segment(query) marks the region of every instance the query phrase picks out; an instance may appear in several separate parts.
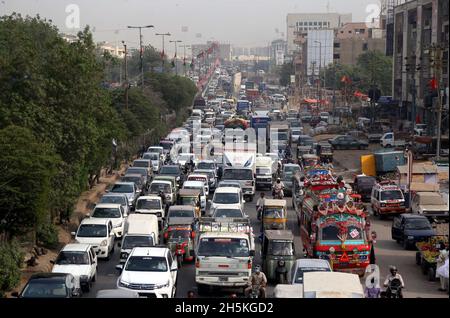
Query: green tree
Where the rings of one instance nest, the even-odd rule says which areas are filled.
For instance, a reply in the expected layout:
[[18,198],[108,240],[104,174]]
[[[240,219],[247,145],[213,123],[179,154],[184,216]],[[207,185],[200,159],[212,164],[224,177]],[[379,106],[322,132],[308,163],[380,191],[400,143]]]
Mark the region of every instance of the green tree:
[[362,54],[358,57],[357,66],[359,72],[361,76],[362,86],[367,93],[371,86],[378,86],[380,89],[383,95],[391,95],[392,77],[392,58],[386,56],[382,53],[378,51],[369,51]]
[[290,76],[295,74],[293,63],[284,63],[279,70],[280,81],[280,85],[283,86],[287,86],[289,85],[291,80],[290,77]]
[[13,242],[5,244],[0,244],[0,298],[4,297],[4,292],[10,291],[13,288],[19,284],[20,280],[21,272],[20,270],[22,266],[24,254],[20,250],[19,246],[15,240]]
[[6,233],[7,237],[15,237],[27,233],[32,229],[36,229],[39,224],[48,223],[50,218],[49,213],[51,181],[55,174],[55,165],[59,161],[49,145],[39,142],[29,129],[16,126],[8,126],[0,131],[0,167],[3,167],[0,177],[0,233]]

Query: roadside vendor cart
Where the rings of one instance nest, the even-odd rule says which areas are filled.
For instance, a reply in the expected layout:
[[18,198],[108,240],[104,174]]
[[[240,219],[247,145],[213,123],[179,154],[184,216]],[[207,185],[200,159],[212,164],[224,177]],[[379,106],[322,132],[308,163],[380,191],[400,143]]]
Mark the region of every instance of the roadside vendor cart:
[[441,243],[448,244],[448,235],[436,235],[430,237],[427,241],[417,242],[416,245],[418,252],[416,252],[416,264],[420,266],[424,275],[427,275],[429,281],[436,281],[436,275],[437,259],[440,253],[440,247]]

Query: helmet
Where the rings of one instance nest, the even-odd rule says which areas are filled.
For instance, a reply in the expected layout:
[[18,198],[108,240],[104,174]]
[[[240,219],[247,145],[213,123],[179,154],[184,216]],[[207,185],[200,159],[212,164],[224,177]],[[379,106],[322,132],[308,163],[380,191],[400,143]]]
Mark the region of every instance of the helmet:
[[393,274],[398,272],[397,267],[392,265],[390,267],[390,272]]

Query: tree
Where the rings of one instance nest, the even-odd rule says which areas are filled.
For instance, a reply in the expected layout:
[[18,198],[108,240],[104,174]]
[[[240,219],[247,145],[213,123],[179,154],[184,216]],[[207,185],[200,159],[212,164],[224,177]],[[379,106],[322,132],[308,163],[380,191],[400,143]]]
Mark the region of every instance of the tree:
[[39,142],[29,129],[16,126],[8,126],[0,131],[0,167],[4,168],[0,176],[0,233],[6,233],[8,238],[15,237],[27,233],[38,225],[49,221],[50,190],[51,181],[55,174],[55,167],[59,159],[48,144]]
[[372,86],[376,86],[381,89],[382,95],[391,95],[392,77],[392,58],[386,56],[382,53],[378,51],[369,51],[362,54],[358,57],[357,63],[357,67],[361,76],[362,86],[360,87],[364,87],[364,91],[367,92]]
[[280,85],[283,86],[287,86],[289,85],[291,81],[290,76],[295,74],[295,72],[294,67],[292,63],[286,63],[282,65],[279,71],[280,81]]

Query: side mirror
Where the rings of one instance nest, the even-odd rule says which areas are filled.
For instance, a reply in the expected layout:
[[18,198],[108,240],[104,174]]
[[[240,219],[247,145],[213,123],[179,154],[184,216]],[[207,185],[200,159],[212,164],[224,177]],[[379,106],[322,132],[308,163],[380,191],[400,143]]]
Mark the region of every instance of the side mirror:
[[123,265],[121,264],[119,264],[115,266],[115,269],[121,272],[122,272],[123,268]]
[[76,236],[76,232],[71,232],[71,236],[75,237]]

